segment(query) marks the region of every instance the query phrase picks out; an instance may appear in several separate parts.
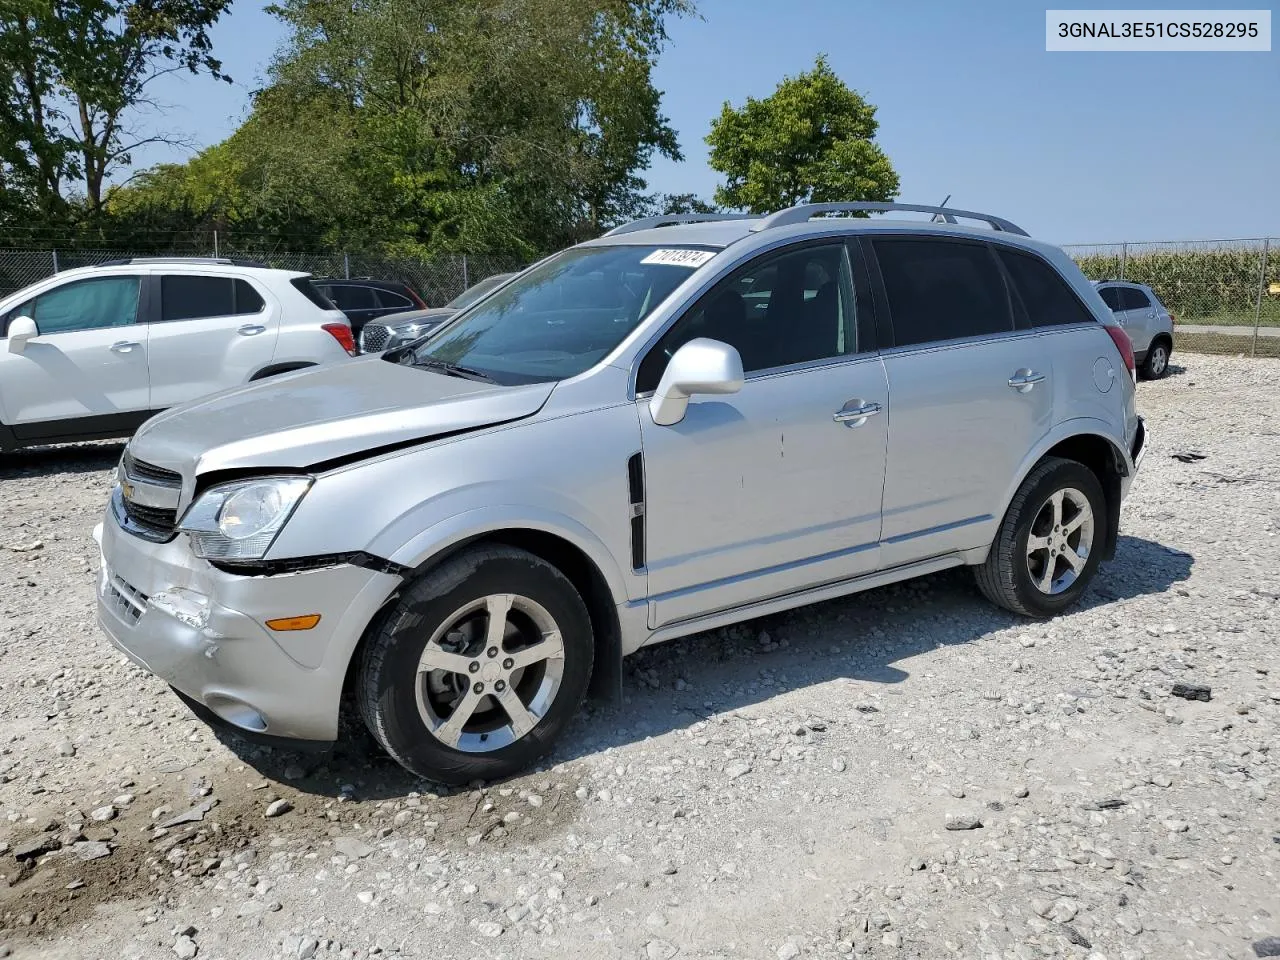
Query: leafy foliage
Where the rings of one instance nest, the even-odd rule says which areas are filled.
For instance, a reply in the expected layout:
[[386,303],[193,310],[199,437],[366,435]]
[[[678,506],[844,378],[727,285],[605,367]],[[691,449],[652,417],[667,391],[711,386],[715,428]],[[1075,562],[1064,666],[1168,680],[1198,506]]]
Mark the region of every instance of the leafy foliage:
[[900,182],[891,162],[874,140],[877,130],[876,109],[842,82],[821,55],[810,72],[784,79],[769,97],[758,100],[750,97],[741,109],[725,103],[707,138],[712,168],[726,175],[726,183],[716,191],[715,202],[722,206],[761,214],[805,202],[888,201],[896,197]]
[[167,139],[161,134],[140,135],[132,128],[132,117],[149,103],[146,90],[159,77],[176,71],[205,72],[224,80],[220,62],[212,56],[208,32],[230,0],[0,0],[0,61],[8,69],[0,70],[0,198],[0,214],[4,205],[33,207],[46,218],[67,219],[81,200],[91,215],[100,209],[108,176],[131,163],[133,151],[142,145]]

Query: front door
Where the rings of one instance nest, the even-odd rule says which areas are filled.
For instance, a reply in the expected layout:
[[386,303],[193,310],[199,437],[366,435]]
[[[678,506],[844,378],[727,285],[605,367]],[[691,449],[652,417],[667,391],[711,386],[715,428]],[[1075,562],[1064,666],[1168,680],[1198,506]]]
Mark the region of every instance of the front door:
[[[785,248],[752,261],[715,287],[678,320],[642,361],[637,377],[644,462],[646,542],[650,624],[653,628],[869,572],[876,569],[888,418],[885,370],[874,351],[860,350],[849,258],[842,243],[829,241]],[[701,335],[729,343],[741,353],[747,378],[739,394],[720,397],[693,397],[683,421],[669,427],[654,424],[647,403],[670,355],[683,343]]]
[[7,314],[9,320],[29,315],[37,324],[38,336],[27,343],[22,354],[9,353],[5,342],[0,349],[0,416],[20,440],[119,432],[137,425],[148,413],[147,326],[138,323],[140,276],[116,275],[75,280],[46,291]]

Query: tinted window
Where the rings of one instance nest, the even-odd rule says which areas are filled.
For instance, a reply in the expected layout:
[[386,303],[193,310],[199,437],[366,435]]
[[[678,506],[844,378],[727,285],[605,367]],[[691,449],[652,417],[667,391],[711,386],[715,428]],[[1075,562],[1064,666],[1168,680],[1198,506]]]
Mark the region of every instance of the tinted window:
[[410,299],[400,294],[387,290],[379,289],[374,291],[378,305],[382,308],[387,308],[401,310],[407,310],[411,309],[415,306]]
[[73,282],[42,294],[19,310],[11,312],[10,318],[29,314],[35,322],[41,335],[129,325],[136,322],[139,287],[139,277],[106,277]]
[[347,310],[376,309],[378,305],[373,288],[364,286],[332,285],[326,289],[329,297],[340,309]]
[[887,293],[896,346],[907,345],[1010,331],[1013,326],[1007,291],[1001,274],[987,247],[983,244],[921,239],[878,238],[873,244]]
[[1125,309],[1121,305],[1119,289],[1114,287],[1107,287],[1099,289],[1099,294],[1108,307],[1114,311]]
[[1151,302],[1147,295],[1141,290],[1129,287],[1120,288],[1122,297],[1123,309],[1127,310],[1148,309],[1151,307]]
[[166,322],[214,317],[223,317],[257,313],[263,309],[264,303],[259,294],[245,281],[237,278],[193,275],[166,275],[161,278],[161,319]]
[[321,309],[326,311],[335,309],[334,305],[313,283],[310,278],[305,277],[295,277],[290,280],[290,284],[312,303]]
[[672,326],[641,363],[637,376],[637,391],[655,390],[668,361],[678,348],[694,338],[706,337],[730,344],[739,351],[745,373],[857,353],[850,265],[843,243],[807,247],[764,257],[742,268],[714,288]]
[[467,367],[506,385],[560,380],[581,373],[602,359],[704,262],[715,256],[714,251],[668,247],[610,245],[570,249],[526,272],[444,327],[439,334],[399,361],[428,365],[434,360]]
[[1039,327],[1093,321],[1093,317],[1080,302],[1063,278],[1047,263],[1035,256],[1001,248],[998,254],[1009,271],[1032,325]]

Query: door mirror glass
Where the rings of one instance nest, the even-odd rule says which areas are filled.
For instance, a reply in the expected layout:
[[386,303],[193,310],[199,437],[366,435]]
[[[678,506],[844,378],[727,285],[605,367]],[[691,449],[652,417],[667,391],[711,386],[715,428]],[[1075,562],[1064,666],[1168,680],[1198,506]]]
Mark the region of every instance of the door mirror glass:
[[674,425],[684,418],[690,397],[696,395],[722,395],[737,393],[745,382],[742,361],[738,351],[728,344],[707,338],[697,338],[684,344],[672,356],[650,402],[650,412],[656,425]]
[[27,342],[40,334],[35,321],[29,316],[18,316],[10,321],[8,331],[8,349],[10,353],[21,354],[25,351]]

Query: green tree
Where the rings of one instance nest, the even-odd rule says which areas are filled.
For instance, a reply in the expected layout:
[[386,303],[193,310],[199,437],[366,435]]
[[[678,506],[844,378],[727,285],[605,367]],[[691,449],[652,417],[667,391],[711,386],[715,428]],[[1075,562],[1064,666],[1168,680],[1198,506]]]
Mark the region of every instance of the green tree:
[[810,72],[784,79],[770,96],[760,100],[749,98],[741,109],[725,103],[706,140],[710,148],[710,166],[726,176],[726,183],[715,192],[715,202],[722,207],[757,213],[770,212],[800,203],[847,201],[890,201],[897,195],[900,181],[888,157],[874,141],[877,130],[876,108],[841,81],[821,55]]
[[151,105],[148,89],[161,76],[178,71],[205,72],[224,80],[220,62],[212,56],[208,32],[231,0],[0,0],[0,139],[0,189],[22,197],[46,217],[65,217],[79,195],[92,215],[100,208],[109,176],[132,162],[132,152],[144,145],[169,139],[163,134],[143,132],[135,125],[139,111]]

